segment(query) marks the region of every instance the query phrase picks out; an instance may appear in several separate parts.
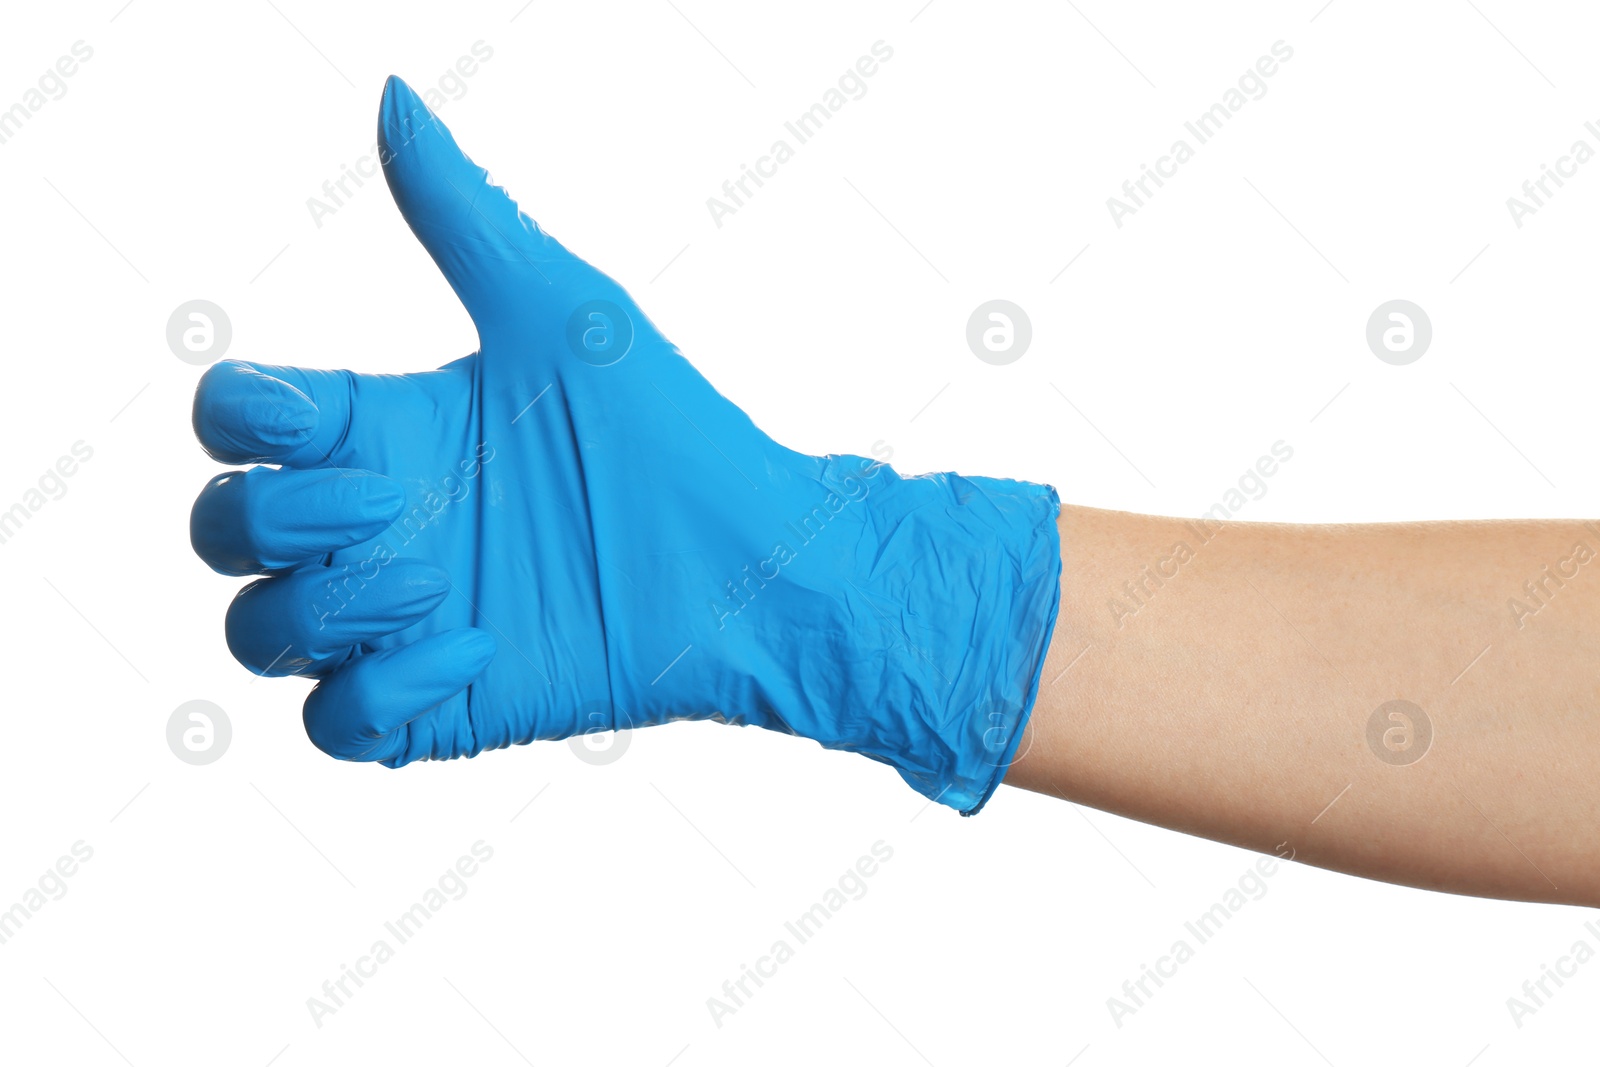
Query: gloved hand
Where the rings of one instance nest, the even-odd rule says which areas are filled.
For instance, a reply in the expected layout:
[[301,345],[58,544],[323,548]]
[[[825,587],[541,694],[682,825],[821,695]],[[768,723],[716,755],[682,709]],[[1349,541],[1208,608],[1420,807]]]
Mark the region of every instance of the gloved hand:
[[589,732],[699,718],[778,729],[893,765],[916,790],[971,815],[999,783],[1034,699],[1059,599],[1058,497],[1047,485],[943,474],[906,478],[862,456],[805,456],[774,443],[664,339],[619,285],[548,237],[459,147],[406,83],[390,77],[379,109],[380,160],[401,213],[471,314],[481,350],[431,372],[382,376],[221,361],[198,384],[193,427],[208,454],[228,464],[279,464],[220,474],[203,489],[192,512],[192,543],[203,561],[226,575],[265,574],[233,599],[226,622],[229,649],[254,672],[320,678],[304,707],[308,736],[329,755],[396,766]]

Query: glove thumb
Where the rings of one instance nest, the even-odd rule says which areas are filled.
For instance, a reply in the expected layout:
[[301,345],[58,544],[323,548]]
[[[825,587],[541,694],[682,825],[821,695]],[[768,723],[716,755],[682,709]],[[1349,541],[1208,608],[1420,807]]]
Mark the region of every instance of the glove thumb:
[[448,129],[404,80],[389,76],[380,105],[378,128],[379,158],[392,195],[403,217],[449,282],[475,322],[482,341],[498,325],[513,321],[548,304],[553,311],[571,282],[592,270],[521,212],[514,199],[460,149]]

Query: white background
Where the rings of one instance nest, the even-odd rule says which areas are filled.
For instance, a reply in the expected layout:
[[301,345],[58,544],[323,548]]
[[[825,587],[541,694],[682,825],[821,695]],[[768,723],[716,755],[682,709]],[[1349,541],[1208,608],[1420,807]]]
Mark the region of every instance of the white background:
[[[1474,2],[1177,4],[813,3],[776,8],[711,0],[343,5],[102,0],[13,6],[0,39],[0,108],[10,107],[79,39],[94,55],[0,150],[6,384],[0,510],[18,502],[77,440],[94,454],[0,551],[6,674],[0,909],[17,902],[80,839],[94,854],[0,951],[0,1059],[83,1064],[601,1063],[1131,1064],[1177,1062],[1508,1064],[1592,1059],[1600,962],[1587,965],[1518,1029],[1505,1001],[1583,937],[1592,911],[1446,897],[1288,865],[1139,1012],[1115,1026],[1106,1003],[1252,867],[1253,855],[1007,788],[973,821],[922,802],[889,769],[795,739],[701,723],[637,732],[618,761],[595,767],[557,743],[399,771],[330,761],[306,742],[298,715],[306,682],[252,679],[223,646],[222,611],[239,582],[212,575],[188,549],[189,503],[214,471],[188,429],[196,368],[167,349],[164,323],[182,301],[209,298],[231,316],[233,357],[374,371],[422,370],[473,350],[472,325],[375,180],[315,226],[305,202],[371,146],[384,76],[429,88],[481,39],[494,53],[439,115],[550,232],[619,279],[704,373],[782,443],[810,452],[858,452],[887,441],[900,471],[950,470],[1050,481],[1074,504],[1198,515],[1280,438],[1295,454],[1242,518],[1299,521],[1594,515],[1594,240],[1600,163],[1592,163],[1518,229],[1505,201],[1600,119],[1595,13],[1581,5]],[[704,204],[881,39],[895,50],[867,87],[720,229]],[[1105,203],[1281,39],[1295,52],[1250,103],[1119,230]],[[715,1026],[706,1004],[880,839],[894,858],[738,1012]],[[494,858],[339,1010],[316,1025],[306,1004],[481,839]],[[1005,368],[979,362],[963,340],[967,315],[990,298],[1014,300],[1032,317],[1033,347]],[[1363,336],[1372,309],[1398,297],[1423,306],[1436,334],[1423,359],[1397,368],[1374,358]],[[165,742],[168,715],[192,698],[216,701],[233,723],[231,748],[208,767],[180,763]]]

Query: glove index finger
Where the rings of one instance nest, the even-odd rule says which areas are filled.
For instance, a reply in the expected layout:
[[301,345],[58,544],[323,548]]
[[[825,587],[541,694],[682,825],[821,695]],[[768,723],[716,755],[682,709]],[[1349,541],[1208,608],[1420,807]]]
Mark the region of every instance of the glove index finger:
[[317,406],[304,392],[282,379],[265,374],[249,364],[235,360],[223,360],[208,369],[197,386],[192,413],[193,429],[203,449],[213,458],[224,463],[280,463],[312,442],[322,418]]
[[226,463],[276,463],[304,469],[350,465],[343,449],[351,419],[353,383],[357,376],[350,371],[297,368],[225,359],[208,369],[197,387],[193,418],[195,431],[203,448],[214,458]]

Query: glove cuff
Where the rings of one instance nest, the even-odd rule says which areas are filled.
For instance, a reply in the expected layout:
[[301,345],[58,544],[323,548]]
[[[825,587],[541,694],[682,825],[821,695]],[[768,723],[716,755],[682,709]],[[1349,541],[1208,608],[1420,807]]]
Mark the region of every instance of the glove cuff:
[[971,666],[953,679],[945,717],[932,725],[952,757],[942,776],[933,778],[901,772],[909,784],[968,817],[978,813],[999,786],[1015,757],[1038,695],[1042,671],[1058,615],[1062,561],[1058,523],[1060,500],[1053,487],[1026,482],[952,476],[953,488],[965,507],[976,512],[993,534],[972,569],[989,580],[973,599]]
[[[847,558],[836,561],[850,577],[836,590],[844,607],[838,625],[860,637],[852,655],[850,707],[839,709],[824,736],[811,735],[826,746],[852,750],[892,765],[917,792],[970,816],[994,793],[1013,759],[1035,701],[1059,606],[1061,562],[1058,493],[1050,486],[1028,482],[944,474],[902,477],[884,465],[866,501],[866,516]],[[832,483],[853,457],[834,459],[822,480]]]

